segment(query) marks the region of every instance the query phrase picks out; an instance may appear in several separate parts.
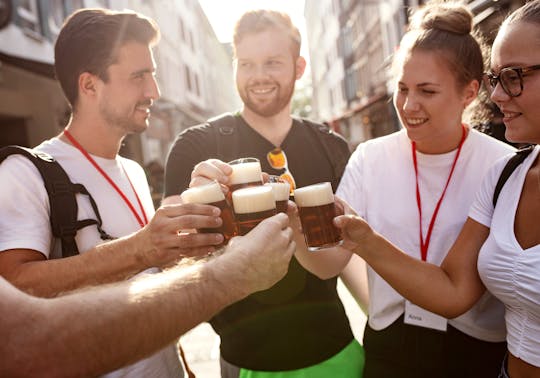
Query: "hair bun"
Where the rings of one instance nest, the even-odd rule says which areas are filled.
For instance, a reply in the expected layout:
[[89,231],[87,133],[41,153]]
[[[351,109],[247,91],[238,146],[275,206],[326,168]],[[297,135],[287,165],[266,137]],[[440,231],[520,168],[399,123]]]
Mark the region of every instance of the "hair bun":
[[461,35],[466,35],[472,32],[473,24],[473,15],[465,6],[455,3],[432,3],[417,11],[413,16],[410,25],[410,29],[421,29],[426,30],[435,29]]

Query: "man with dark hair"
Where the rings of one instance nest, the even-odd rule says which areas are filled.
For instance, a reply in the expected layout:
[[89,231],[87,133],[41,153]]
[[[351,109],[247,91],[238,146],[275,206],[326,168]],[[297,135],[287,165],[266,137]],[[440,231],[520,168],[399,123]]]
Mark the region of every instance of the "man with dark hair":
[[[95,207],[86,196],[77,195],[78,219],[97,219],[96,210],[101,216],[101,230],[92,224],[77,231],[76,243],[81,254],[63,259],[59,242],[53,238],[51,230],[49,200],[43,180],[34,165],[21,156],[9,156],[0,167],[0,275],[21,289],[38,296],[52,297],[64,292],[87,286],[123,280],[148,269],[167,266],[186,256],[208,255],[222,240],[221,234],[203,234],[179,232],[185,230],[220,226],[219,208],[200,205],[177,205],[162,207],[155,212],[144,171],[138,163],[117,155],[125,135],[146,131],[151,105],[160,95],[154,75],[155,65],[151,48],[160,35],[154,21],[133,12],[116,12],[100,9],[82,9],[70,16],[60,32],[55,48],[55,70],[72,110],[71,120],[60,135],[42,143],[36,149],[54,157],[67,173],[72,182],[84,185],[95,201]],[[175,347],[173,343],[153,355],[132,353],[145,359],[108,375],[112,377],[179,377],[182,373]],[[198,303],[191,311],[201,310],[201,322],[207,317],[206,303]],[[81,324],[65,323],[66,329],[85,328],[84,320]],[[88,355],[89,361],[103,356]],[[117,240],[105,242],[111,236]],[[39,360],[39,354],[31,357]]]
[[76,106],[78,98],[78,81],[80,73],[87,72],[97,76],[105,83],[110,80],[108,69],[110,65],[117,62],[119,50],[127,43],[132,42],[151,47],[158,43],[160,36],[158,27],[154,20],[134,12],[118,12],[101,9],[85,9],[73,13],[66,21],[55,43],[55,68],[56,76],[60,83],[66,97],[72,108]]
[[[330,180],[335,191],[350,153],[346,141],[322,125],[291,117],[290,103],[296,81],[303,75],[306,63],[300,55],[300,34],[287,15],[279,12],[264,10],[258,10],[245,13],[236,24],[234,35],[235,71],[237,88],[244,105],[238,114],[221,117],[206,124],[190,128],[179,136],[169,154],[166,170],[165,203],[176,203],[179,190],[215,179],[226,185],[232,168],[223,162],[242,157],[255,157],[260,160],[263,170],[273,175],[279,175],[299,187]],[[363,350],[353,336],[342,304],[337,294],[335,277],[317,277],[309,273],[303,266],[302,256],[306,251],[305,241],[296,239],[298,250],[286,276],[269,290],[254,294],[226,308],[211,320],[212,325],[221,338],[221,375],[228,378],[245,377],[259,378],[276,376],[283,377],[361,377],[363,365]]]

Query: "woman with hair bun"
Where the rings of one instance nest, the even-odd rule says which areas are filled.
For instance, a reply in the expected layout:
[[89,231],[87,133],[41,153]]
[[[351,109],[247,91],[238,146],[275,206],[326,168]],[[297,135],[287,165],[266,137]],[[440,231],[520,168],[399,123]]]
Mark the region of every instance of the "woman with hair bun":
[[[505,136],[509,141],[536,145],[517,154],[510,154],[495,162],[485,175],[471,207],[466,221],[453,244],[448,248],[442,244],[428,250],[428,264],[414,258],[414,246],[397,242],[392,235],[382,232],[376,220],[371,219],[371,214],[359,211],[362,218],[354,215],[346,215],[335,218],[336,225],[341,228],[348,248],[361,257],[391,285],[409,300],[444,316],[462,318],[482,304],[487,293],[494,295],[504,304],[508,352],[500,368],[499,378],[540,378],[540,221],[540,147],[540,111],[538,105],[540,101],[540,0],[533,0],[516,10],[504,21],[493,44],[490,71],[483,76],[491,98],[501,110],[506,128]],[[478,316],[461,325],[474,326],[474,320],[492,319],[491,323],[481,323],[488,329],[499,330],[495,317],[478,312]],[[429,253],[440,254],[448,249],[448,253],[442,264],[429,260]],[[511,167],[516,157],[522,157],[521,162],[509,171],[504,167]],[[469,349],[471,363],[481,353]],[[370,348],[366,341],[366,367],[369,366]],[[507,177],[502,189],[498,190],[501,177]],[[476,156],[481,158],[485,151],[479,150]],[[454,201],[450,205],[456,208],[460,202]],[[436,224],[432,235],[438,232]]]
[[[336,195],[343,199],[380,234],[414,258],[440,265],[465,222],[475,193],[492,162],[513,151],[511,147],[473,129],[462,120],[464,111],[477,97],[484,70],[482,48],[472,32],[472,14],[463,6],[453,3],[429,3],[416,12],[394,59],[396,81],[394,104],[403,128],[398,132],[360,144],[349,161]],[[498,370],[497,366],[505,352],[504,306],[488,293],[481,298],[471,310],[454,319],[446,319],[422,309],[405,299],[368,266],[369,312],[364,339],[365,361],[364,378],[395,377],[427,378],[442,377],[496,377]],[[354,280],[363,274],[363,261],[341,248],[337,248],[336,253],[331,253],[332,263],[313,263],[313,272],[319,276],[337,274],[350,261],[342,275],[349,289],[355,293]]]

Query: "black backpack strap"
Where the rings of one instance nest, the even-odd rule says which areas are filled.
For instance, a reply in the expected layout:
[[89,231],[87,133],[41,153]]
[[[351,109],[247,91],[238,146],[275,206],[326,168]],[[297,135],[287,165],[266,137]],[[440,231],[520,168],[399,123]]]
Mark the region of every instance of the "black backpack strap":
[[[75,255],[79,253],[75,240],[75,236],[78,230],[89,225],[96,224],[102,238],[102,240],[105,235],[108,239],[112,238],[101,229],[101,218],[95,202],[84,186],[80,184],[73,184],[60,164],[51,156],[46,153],[19,146],[8,146],[0,149],[0,163],[9,156],[15,154],[22,155],[29,159],[37,168],[43,179],[45,188],[49,197],[50,209],[50,222],[53,235],[61,240],[62,248],[62,257],[67,257]],[[89,219],[81,221],[77,221],[78,208],[76,197],[76,193],[80,193],[88,195],[93,208],[98,219]]]
[[227,162],[237,157],[239,149],[239,138],[236,130],[239,114],[226,113],[207,121],[207,125],[211,126],[209,130],[212,130],[217,148],[216,151],[216,157],[223,161]]
[[335,132],[326,124],[321,124],[312,122],[306,119],[300,119],[299,122],[302,122],[313,130],[324,152],[327,159],[332,166],[333,174],[332,186],[336,191],[344,171],[350,157],[350,151],[347,142],[342,136]]
[[492,203],[495,208],[500,193],[503,187],[511,175],[514,171],[527,157],[534,149],[534,145],[530,145],[519,150],[516,153],[512,158],[510,158],[503,169],[495,187]]
[[102,240],[111,240],[116,239],[103,230],[102,225],[102,219],[97,205],[91,194],[88,191],[82,184],[72,184],[76,192],[82,194],[87,195],[95,215],[97,219],[89,219],[81,220],[77,221],[78,227],[77,225],[77,230],[78,230],[90,225],[95,225],[99,233]]

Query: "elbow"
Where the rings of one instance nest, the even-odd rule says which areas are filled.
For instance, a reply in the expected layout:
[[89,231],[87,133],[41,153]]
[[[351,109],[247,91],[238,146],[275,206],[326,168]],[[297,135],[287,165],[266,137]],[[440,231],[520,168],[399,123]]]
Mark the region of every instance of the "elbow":
[[446,309],[442,311],[439,314],[447,319],[452,319],[457,317],[463,314],[466,311],[456,311],[456,309]]
[[18,289],[28,294],[33,296],[47,298],[53,297],[57,294],[47,289],[47,285],[40,282],[36,282],[33,278],[25,274],[19,274],[15,272],[11,274],[7,274],[2,276],[4,278],[14,286]]
[[440,315],[448,319],[452,319],[462,315],[469,310],[471,306],[469,306],[465,304],[458,301],[452,301],[448,303],[447,304],[447,305],[439,311],[438,312]]

